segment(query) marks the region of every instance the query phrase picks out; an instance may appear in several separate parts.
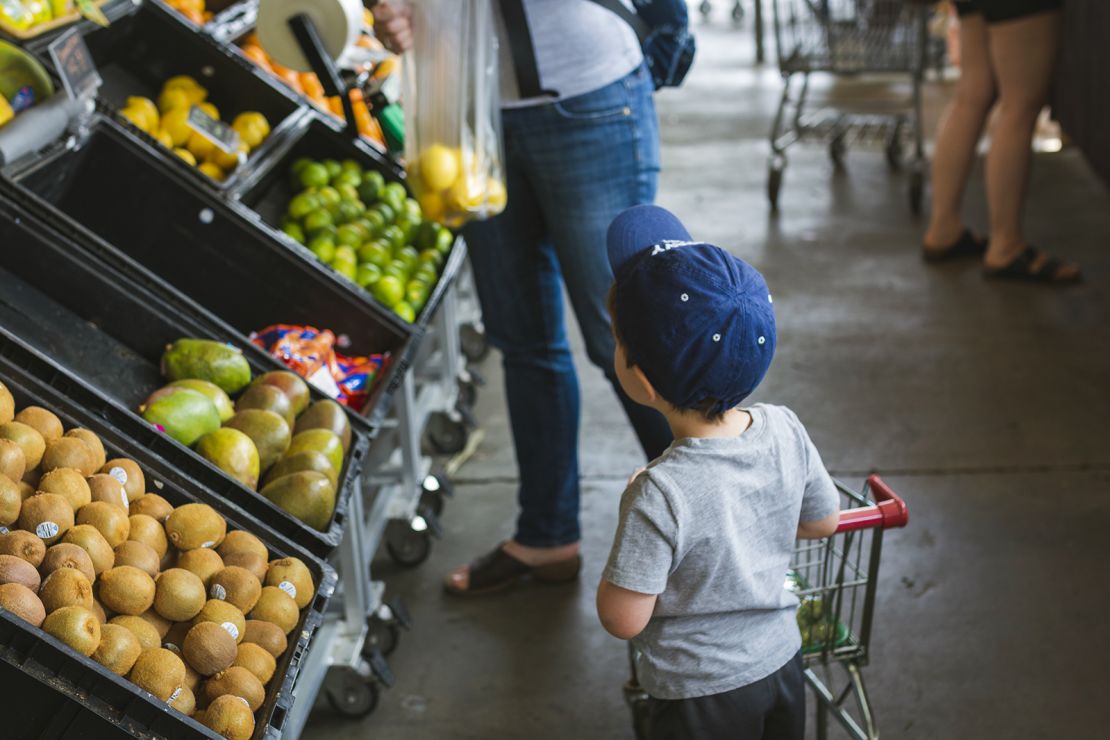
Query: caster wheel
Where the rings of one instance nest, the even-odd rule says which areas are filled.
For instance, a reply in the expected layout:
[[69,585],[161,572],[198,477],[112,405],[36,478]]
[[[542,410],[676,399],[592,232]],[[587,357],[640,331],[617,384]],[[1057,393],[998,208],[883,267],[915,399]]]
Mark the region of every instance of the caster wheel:
[[445,472],[441,469],[434,469],[425,479],[422,485],[422,492],[419,504],[420,510],[429,509],[437,518],[441,517],[447,498],[453,496],[453,487]]
[[916,216],[921,215],[924,196],[924,173],[920,163],[916,163],[910,177],[909,202],[912,213]]
[[768,172],[767,187],[767,195],[772,211],[778,211],[779,203],[779,195],[783,178],[783,166],[772,164]]
[[371,616],[367,621],[368,630],[363,647],[362,652],[365,657],[369,657],[376,650],[384,656],[388,656],[394,652],[400,640],[400,628],[395,622],[382,620],[376,616]]
[[885,149],[885,155],[889,167],[893,172],[901,169],[903,162],[903,146],[902,139],[904,127],[904,123],[899,121],[892,132],[887,139]]
[[420,565],[429,557],[431,550],[431,534],[429,530],[416,531],[406,522],[390,522],[386,537],[386,550],[395,563],[404,567],[414,567]]
[[367,716],[376,709],[379,699],[379,689],[373,681],[364,678],[351,668],[333,669],[324,688],[326,697],[333,710],[346,717],[359,718]]
[[473,382],[460,380],[458,384],[458,406],[465,408],[471,409],[475,406],[478,396],[478,390],[477,385]]
[[418,507],[422,510],[429,510],[437,517],[441,517],[445,506],[445,500],[443,494],[436,492],[432,492],[424,491],[421,495]]
[[844,135],[838,132],[830,142],[829,147],[829,156],[837,169],[843,168],[844,164],[844,159],[847,149],[844,139]]
[[490,346],[486,335],[473,324],[464,324],[460,329],[460,348],[463,354],[469,362],[478,363],[485,359],[490,351]]
[[456,420],[441,412],[430,415],[425,432],[427,441],[432,450],[439,454],[452,455],[461,452],[465,447],[470,433],[462,419]]

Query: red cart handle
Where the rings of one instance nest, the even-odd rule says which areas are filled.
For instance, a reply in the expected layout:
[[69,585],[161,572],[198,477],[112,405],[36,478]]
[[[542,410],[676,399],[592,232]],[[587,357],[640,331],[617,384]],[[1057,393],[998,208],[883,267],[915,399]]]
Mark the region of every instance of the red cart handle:
[[908,522],[908,509],[904,501],[877,475],[870,475],[867,480],[867,485],[871,492],[876,504],[871,506],[855,508],[841,511],[837,532],[878,527],[885,529],[905,526]]

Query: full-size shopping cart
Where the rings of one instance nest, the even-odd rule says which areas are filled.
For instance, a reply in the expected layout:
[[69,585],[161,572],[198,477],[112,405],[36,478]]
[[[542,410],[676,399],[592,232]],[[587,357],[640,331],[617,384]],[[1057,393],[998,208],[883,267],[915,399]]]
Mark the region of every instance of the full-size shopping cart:
[[[802,638],[806,680],[816,699],[816,733],[819,740],[827,738],[830,714],[855,740],[878,740],[878,729],[861,671],[868,661],[877,583],[884,529],[906,526],[909,512],[903,500],[877,475],[869,476],[862,492],[856,493],[837,481],[841,499],[840,523],[835,534],[825,539],[798,541],[784,585],[798,596],[800,603],[797,617]],[[634,647],[629,643],[631,678],[624,688],[638,739],[643,737],[649,698],[637,681]]]
[[[906,140],[912,138],[913,156],[909,170],[909,202],[915,215],[921,211],[924,190],[925,170],[921,119],[922,87],[928,44],[925,3],[908,0],[774,0],[773,15],[778,59],[784,86],[770,136],[771,150],[766,191],[772,208],[777,210],[789,145],[806,137],[828,141],[829,155],[839,168],[850,143],[881,141],[891,170],[901,168]],[[838,79],[852,77],[858,88],[863,79],[909,83],[909,94],[898,94],[892,99],[875,96],[873,89],[853,98],[850,90],[838,89],[832,100],[815,110],[808,110],[812,73],[829,73]]]

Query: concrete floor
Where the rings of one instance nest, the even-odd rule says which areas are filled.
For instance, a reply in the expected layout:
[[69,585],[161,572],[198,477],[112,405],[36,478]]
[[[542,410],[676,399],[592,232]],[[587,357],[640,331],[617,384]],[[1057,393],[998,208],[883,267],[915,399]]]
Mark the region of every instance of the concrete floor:
[[[699,61],[685,87],[658,96],[665,147],[660,202],[682,214],[694,234],[728,247],[763,270],[775,294],[780,344],[776,361],[757,399],[787,404],[806,422],[830,469],[855,486],[869,470],[880,470],[910,504],[911,525],[887,537],[879,583],[872,663],[865,671],[884,737],[912,739],[1089,738],[1105,735],[1102,701],[1110,694],[1110,677],[1101,664],[1110,654],[1106,615],[1110,607],[1110,438],[1102,421],[1110,416],[1110,214],[1106,192],[1075,151],[1037,157],[1030,195],[1029,238],[1083,263],[1089,281],[1069,291],[983,283],[975,264],[925,268],[916,254],[921,226],[907,211],[904,176],[889,174],[878,152],[850,152],[846,171],[834,172],[821,145],[801,146],[790,156],[779,217],[769,215],[764,193],[767,132],[780,81],[774,67],[753,68],[749,38],[718,24],[699,28]],[[423,567],[409,572],[380,563],[390,591],[404,595],[417,623],[391,660],[398,682],[368,719],[353,723],[319,710],[305,736],[312,738],[625,738],[631,735],[620,688],[626,673],[624,645],[601,631],[592,598],[611,539],[622,480],[643,461],[601,372],[582,361],[585,572],[576,586],[520,589],[481,601],[454,600],[441,594],[440,576],[512,533],[515,467],[500,388],[496,357],[482,368],[490,383],[477,409],[487,435],[476,457],[461,472],[445,516],[446,536]],[[968,192],[968,223],[984,226],[981,179]]]

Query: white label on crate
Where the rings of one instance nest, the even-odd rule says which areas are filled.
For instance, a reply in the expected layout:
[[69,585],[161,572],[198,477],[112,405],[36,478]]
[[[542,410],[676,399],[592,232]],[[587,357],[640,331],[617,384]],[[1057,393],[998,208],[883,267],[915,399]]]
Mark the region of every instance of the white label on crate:
[[122,467],[114,466],[109,470],[108,474],[115,478],[122,486],[125,486],[128,480],[127,472]]
[[37,525],[36,530],[36,534],[42,539],[47,539],[55,537],[59,531],[59,525],[51,521],[45,521]]
[[181,694],[183,688],[179,687],[175,689],[167,700],[167,704],[171,704],[172,705]]
[[227,593],[225,588],[220,584],[212,584],[210,591],[211,598],[218,600],[226,600]]
[[239,636],[239,631],[237,627],[234,623],[229,622],[225,622],[220,625],[235,639],[238,640]]
[[200,547],[205,549],[210,548],[211,548],[215,545],[215,541],[208,541],[206,542],[201,544]]
[[286,593],[295,600],[297,595],[297,590],[294,584],[288,581],[283,581],[278,584],[278,588]]

